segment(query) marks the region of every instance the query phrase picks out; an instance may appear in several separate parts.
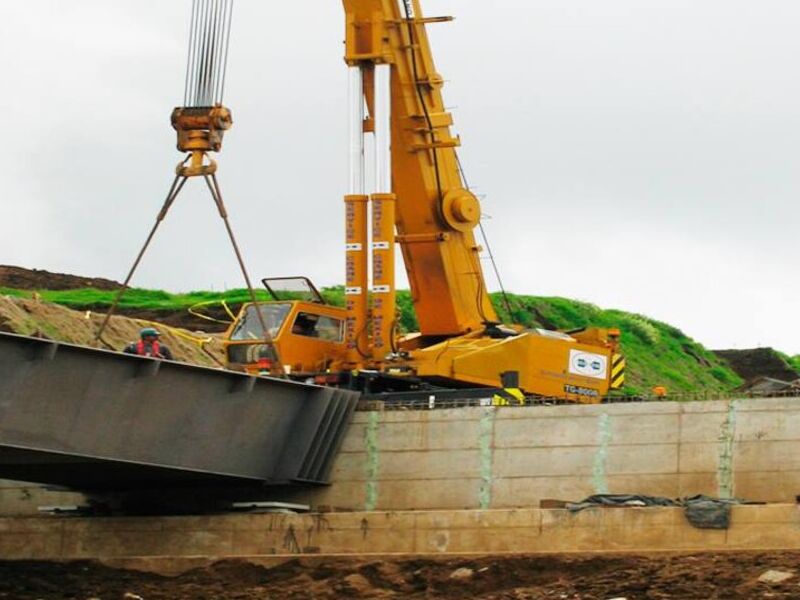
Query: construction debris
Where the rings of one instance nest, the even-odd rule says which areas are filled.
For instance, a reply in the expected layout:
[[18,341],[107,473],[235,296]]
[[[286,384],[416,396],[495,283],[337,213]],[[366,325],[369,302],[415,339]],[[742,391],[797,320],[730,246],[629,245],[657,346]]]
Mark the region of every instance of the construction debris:
[[453,580],[467,580],[472,579],[475,573],[473,569],[465,567],[460,567],[462,568],[457,569],[450,574],[449,578]]
[[795,576],[795,571],[769,570],[759,576],[758,581],[764,583],[780,583],[789,580]]
[[739,499],[714,498],[703,495],[699,495],[675,500],[670,498],[642,495],[614,494],[598,494],[589,497],[578,503],[565,503],[566,508],[573,512],[578,512],[587,508],[596,507],[683,507],[687,519],[691,525],[700,529],[728,529],[730,525],[730,509],[733,504],[749,504]]
[[762,376],[749,381],[737,390],[749,395],[758,396],[771,396],[791,393],[800,391],[800,377],[790,381],[786,381]]

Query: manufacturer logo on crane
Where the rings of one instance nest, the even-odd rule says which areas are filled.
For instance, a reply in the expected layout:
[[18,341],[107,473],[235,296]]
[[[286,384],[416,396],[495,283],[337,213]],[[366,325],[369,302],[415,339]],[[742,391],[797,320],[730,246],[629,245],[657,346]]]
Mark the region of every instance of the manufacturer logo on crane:
[[573,374],[580,375],[597,379],[606,379],[608,370],[608,360],[606,356],[572,349],[574,350],[570,350],[569,365],[569,372]]

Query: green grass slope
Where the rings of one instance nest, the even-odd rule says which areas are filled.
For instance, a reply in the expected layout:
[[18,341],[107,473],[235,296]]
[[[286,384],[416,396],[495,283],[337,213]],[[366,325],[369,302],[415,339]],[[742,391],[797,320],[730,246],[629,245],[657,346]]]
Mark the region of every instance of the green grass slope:
[[[571,329],[590,326],[620,329],[623,352],[627,362],[627,380],[626,391],[631,394],[645,393],[656,385],[665,385],[670,392],[687,392],[696,393],[728,391],[742,384],[742,380],[725,362],[674,326],[641,315],[613,309],[603,309],[594,305],[560,297],[540,297],[508,294],[512,320],[530,327],[542,327],[548,329]],[[504,320],[508,319],[508,313],[499,294],[493,294],[493,300]]]
[[[688,392],[697,393],[727,391],[741,384],[742,380],[719,358],[675,327],[644,316],[613,309],[603,309],[590,304],[559,297],[543,297],[509,294],[510,314],[499,294],[493,294],[492,299],[502,320],[545,329],[572,329],[589,326],[619,328],[622,333],[622,347],[628,363],[626,392],[630,394],[645,393],[655,385],[664,385],[672,392]],[[198,303],[224,300],[233,307],[250,299],[248,291],[240,289],[221,292],[202,291],[178,294],[157,290],[131,289],[124,296],[120,306],[133,310],[183,311]],[[42,290],[37,292],[43,300],[82,310],[101,310],[113,301],[114,292],[90,289],[60,291]],[[399,291],[398,296],[401,330],[414,331],[417,325],[409,291]],[[344,289],[339,286],[324,289],[323,294],[331,304],[344,305]],[[0,294],[29,297],[33,292],[0,287]],[[266,292],[258,291],[259,299],[266,299]],[[792,360],[800,368],[800,356]]]
[[[243,288],[222,292],[201,291],[178,294],[157,290],[130,288],[123,296],[120,306],[125,308],[147,310],[184,310],[203,302],[213,302],[223,300],[234,305],[250,300],[249,292]],[[44,302],[50,302],[81,310],[88,309],[98,309],[109,306],[113,302],[116,292],[89,288],[72,290],[45,290],[31,291],[0,287],[0,294],[21,297],[31,297],[35,292]],[[266,291],[256,290],[259,299],[268,299]]]
[[800,355],[795,355],[797,356],[791,357],[789,358],[789,362],[792,367],[797,371],[800,372]]
[[787,355],[783,353],[778,352],[779,356],[784,359],[791,368],[798,373],[798,377],[800,377],[800,355],[792,356]]

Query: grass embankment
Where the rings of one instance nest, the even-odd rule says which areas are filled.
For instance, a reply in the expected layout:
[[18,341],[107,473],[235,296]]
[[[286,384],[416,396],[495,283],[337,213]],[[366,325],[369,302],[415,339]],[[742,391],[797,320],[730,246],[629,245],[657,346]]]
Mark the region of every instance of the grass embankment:
[[[696,393],[726,391],[741,385],[743,381],[728,364],[674,326],[641,315],[613,309],[603,309],[591,304],[558,297],[539,297],[508,294],[514,320],[527,326],[566,330],[590,326],[621,329],[622,351],[627,359],[627,392],[634,394],[647,392],[655,385],[663,385],[673,392],[689,392]],[[507,311],[503,309],[500,296],[494,293],[493,299],[502,317],[507,318]]]
[[[224,300],[230,304],[237,305],[250,300],[249,292],[244,289],[237,289],[224,292],[201,291],[178,294],[157,290],[130,288],[123,296],[119,306],[124,308],[157,311],[172,311],[185,310],[200,303]],[[110,306],[117,292],[93,289],[61,290],[37,290],[36,292],[0,287],[0,295],[7,295],[19,297],[31,297],[35,292],[43,301],[59,304],[78,310],[95,309]],[[255,290],[259,299],[267,300],[267,293],[262,290]]]
[[[493,294],[492,298],[503,321],[548,329],[571,329],[592,326],[621,329],[623,350],[628,362],[626,391],[631,394],[643,393],[655,385],[664,385],[672,392],[713,392],[731,390],[743,381],[719,358],[675,327],[643,316],[613,309],[602,309],[590,304],[557,297],[543,297],[509,294],[511,318],[499,294]],[[249,292],[241,289],[219,292],[202,291],[178,294],[158,290],[130,289],[124,296],[120,306],[130,310],[167,311],[184,311],[199,303],[225,300],[232,308],[249,299]],[[90,289],[60,291],[42,290],[37,292],[42,300],[81,310],[100,310],[112,303],[115,292]],[[401,290],[398,295],[401,328],[405,331],[414,331],[417,325],[409,292]],[[333,287],[321,290],[327,301],[336,305],[344,305],[343,287]],[[0,294],[28,297],[34,292],[0,288]],[[258,299],[267,299],[266,292],[258,290]],[[794,365],[800,367],[800,357],[794,357]]]

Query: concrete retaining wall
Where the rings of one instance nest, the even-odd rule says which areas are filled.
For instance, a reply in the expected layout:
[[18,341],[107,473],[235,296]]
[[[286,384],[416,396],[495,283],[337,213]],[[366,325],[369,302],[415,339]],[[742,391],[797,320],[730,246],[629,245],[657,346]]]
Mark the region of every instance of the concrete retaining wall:
[[[673,497],[702,494],[772,502],[793,502],[800,491],[800,398],[694,402],[659,402],[585,406],[460,408],[449,410],[357,412],[333,471],[333,485],[316,491],[283,494],[278,499],[353,510],[419,510],[536,507],[543,498],[575,500],[599,492],[652,494]],[[22,495],[40,493],[17,484],[12,493],[0,489],[0,514],[21,514],[35,510],[35,502],[22,500]],[[48,495],[46,504],[59,503],[57,496]],[[74,494],[61,502],[75,504]],[[15,502],[8,504],[9,493]]]
[[83,495],[75,493],[49,491],[36,484],[4,480],[0,480],[0,515],[27,515],[36,513],[41,506],[65,505],[77,505],[83,503]]
[[691,551],[695,550],[800,549],[800,514],[796,505],[734,506],[729,530],[695,529],[687,523],[681,508],[592,508],[573,515],[568,510],[522,509],[518,510],[342,513],[306,515],[234,515],[203,517],[118,518],[0,518],[0,559],[42,559],[51,560],[98,559],[118,565],[172,572],[224,557],[273,558],[304,554],[323,555],[396,555],[603,552]]
[[635,493],[675,497],[699,494],[773,502],[793,502],[800,491],[800,398],[681,402],[511,408],[467,408],[429,411],[395,411],[358,413],[334,469],[332,486],[319,492],[299,495],[293,499],[343,508],[369,510],[445,509],[535,507],[543,498],[580,499],[594,493]]

